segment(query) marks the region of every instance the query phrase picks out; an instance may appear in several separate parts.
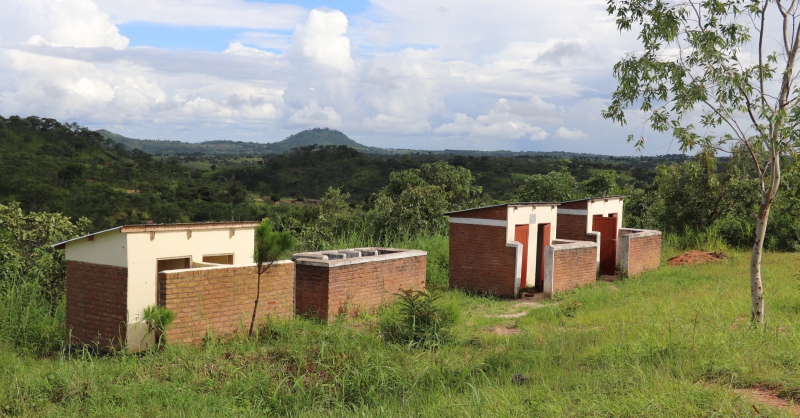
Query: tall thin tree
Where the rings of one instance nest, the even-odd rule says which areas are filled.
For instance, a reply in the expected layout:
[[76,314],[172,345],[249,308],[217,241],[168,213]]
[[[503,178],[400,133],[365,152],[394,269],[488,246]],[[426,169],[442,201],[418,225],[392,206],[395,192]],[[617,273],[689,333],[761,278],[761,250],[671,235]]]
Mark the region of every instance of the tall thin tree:
[[258,307],[260,292],[262,274],[266,273],[273,264],[283,256],[289,253],[293,248],[295,243],[294,239],[289,232],[279,232],[274,230],[273,226],[268,220],[264,219],[259,226],[256,227],[255,232],[254,260],[257,266],[257,290],[248,336],[252,336]]
[[[615,16],[618,29],[622,31],[638,30],[643,49],[628,54],[614,66],[614,76],[619,81],[610,105],[602,116],[624,125],[626,121],[626,110],[631,107],[656,132],[670,132],[683,152],[697,146],[711,147],[719,152],[730,152],[736,146],[748,153],[759,182],[760,203],[757,215],[750,261],[751,317],[754,323],[764,322],[764,296],[761,263],[770,209],[781,185],[781,158],[796,154],[799,145],[800,103],[796,65],[800,43],[800,13],[797,0],[607,0],[608,13]],[[635,142],[637,148],[644,147],[643,134]]]

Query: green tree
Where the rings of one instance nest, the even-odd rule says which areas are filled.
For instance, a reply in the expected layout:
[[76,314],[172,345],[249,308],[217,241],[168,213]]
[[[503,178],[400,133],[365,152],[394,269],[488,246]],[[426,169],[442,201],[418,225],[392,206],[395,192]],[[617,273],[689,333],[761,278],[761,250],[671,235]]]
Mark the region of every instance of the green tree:
[[444,212],[461,209],[476,204],[482,191],[481,187],[474,185],[474,179],[469,169],[454,166],[442,161],[423,164],[420,168],[391,172],[388,184],[374,197],[374,206],[370,213],[370,217],[375,225],[375,230],[390,233],[404,232],[413,235],[425,233],[443,233],[447,225],[447,220],[442,216]]
[[618,184],[618,173],[614,170],[603,170],[583,182],[583,189],[587,197],[593,197],[617,195],[621,193],[621,189]]
[[534,202],[558,202],[567,201],[578,197],[577,181],[567,170],[563,169],[559,171],[552,171],[547,174],[536,174],[531,176],[526,179],[524,184],[517,196],[517,201]]
[[0,280],[14,276],[23,276],[37,283],[49,301],[56,306],[64,292],[65,263],[63,253],[50,247],[54,243],[70,239],[88,231],[92,224],[85,218],[81,218],[75,225],[66,217],[58,213],[36,212],[25,213],[15,201],[7,206],[0,204]]
[[261,276],[279,259],[290,252],[294,246],[295,242],[292,236],[289,232],[279,232],[274,230],[272,224],[267,220],[262,220],[261,224],[255,228],[255,235],[254,260],[257,266],[257,291],[248,336],[252,336],[254,326],[258,307],[260,292]]
[[[767,0],[680,0],[673,2],[658,0],[608,0],[608,13],[615,16],[618,29],[628,31],[636,26],[643,48],[640,52],[630,53],[614,66],[614,75],[619,82],[604,117],[625,125],[627,109],[636,106],[635,112],[646,115],[648,124],[654,131],[671,133],[683,151],[702,145],[728,151],[733,143],[746,149],[757,177],[760,196],[750,260],[751,316],[753,322],[764,323],[764,300],[761,263],[770,211],[781,184],[781,156],[796,154],[799,137],[797,127],[800,122],[800,91],[797,84],[798,72],[795,67],[800,47],[800,15],[797,1]],[[636,148],[643,148],[646,139],[642,136],[636,142]],[[691,122],[699,115],[699,127]]]

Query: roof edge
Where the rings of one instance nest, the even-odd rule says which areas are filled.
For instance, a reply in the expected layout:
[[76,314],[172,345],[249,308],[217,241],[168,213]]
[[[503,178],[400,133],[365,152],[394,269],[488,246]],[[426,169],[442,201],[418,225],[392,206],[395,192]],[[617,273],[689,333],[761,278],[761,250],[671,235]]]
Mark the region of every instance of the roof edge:
[[607,199],[616,198],[623,199],[627,197],[626,195],[612,195],[608,196],[601,196],[584,198],[580,199],[576,199],[562,202],[560,203],[571,203],[585,201],[591,201],[603,199]]
[[50,247],[59,250],[64,250],[67,243],[117,230],[121,233],[154,232],[159,231],[213,229],[247,228],[259,226],[260,222],[254,221],[232,221],[228,222],[189,223],[161,224],[140,224],[120,226],[88,234],[51,245]]
[[509,203],[498,204],[472,208],[454,211],[442,213],[442,215],[447,215],[477,210],[497,207],[518,206],[536,206],[553,205],[557,206],[562,203],[556,202],[507,202]]

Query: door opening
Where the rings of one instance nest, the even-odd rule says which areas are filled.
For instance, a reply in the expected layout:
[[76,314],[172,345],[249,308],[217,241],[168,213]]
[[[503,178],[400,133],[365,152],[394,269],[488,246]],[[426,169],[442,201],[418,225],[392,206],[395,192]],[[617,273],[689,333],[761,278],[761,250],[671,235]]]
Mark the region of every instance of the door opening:
[[547,246],[551,244],[551,238],[550,234],[551,224],[547,223],[537,225],[537,233],[536,271],[535,286],[534,284],[535,291],[540,292],[544,290],[544,280],[545,250]]
[[527,286],[527,273],[528,255],[529,225],[527,224],[515,226],[515,241],[516,241],[522,244],[522,253],[520,289],[525,289]]
[[617,223],[618,221],[617,214],[609,214],[607,218],[599,214],[593,217],[593,231],[600,232],[601,237],[600,248],[600,275],[616,275],[616,253]]

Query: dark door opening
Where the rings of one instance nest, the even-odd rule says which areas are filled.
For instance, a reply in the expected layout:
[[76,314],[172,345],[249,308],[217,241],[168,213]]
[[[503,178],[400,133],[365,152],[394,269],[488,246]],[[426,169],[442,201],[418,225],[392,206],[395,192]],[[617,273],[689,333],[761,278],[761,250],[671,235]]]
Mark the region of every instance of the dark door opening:
[[607,217],[598,214],[593,217],[593,231],[600,232],[601,236],[600,251],[600,275],[616,275],[616,251],[617,223],[618,219],[616,214],[611,214]]
[[515,225],[515,241],[516,241],[522,244],[522,261],[521,272],[520,289],[525,289],[527,286],[527,274],[528,254],[529,224],[525,224],[523,225]]
[[535,291],[539,292],[543,291],[544,280],[545,250],[547,246],[551,244],[550,230],[551,225],[547,222],[546,224],[537,224],[537,240],[536,263],[536,269],[535,286],[534,284]]
[[165,301],[164,299],[165,285],[158,277],[158,272],[172,270],[187,269],[192,267],[192,261],[191,257],[179,257],[181,258],[159,259],[157,260],[156,283],[156,304],[163,307]]

